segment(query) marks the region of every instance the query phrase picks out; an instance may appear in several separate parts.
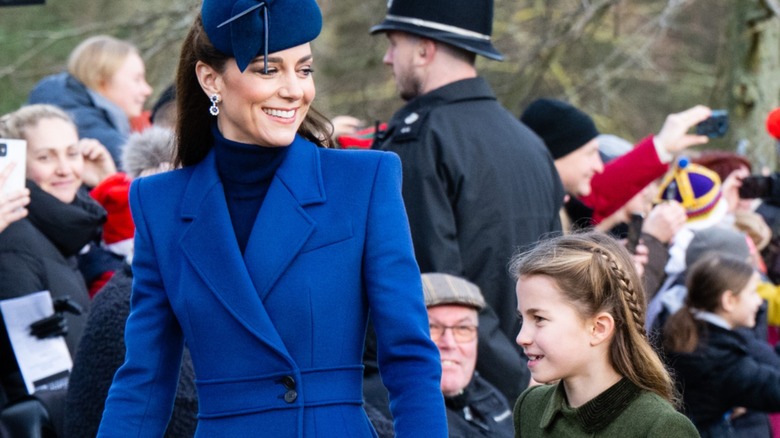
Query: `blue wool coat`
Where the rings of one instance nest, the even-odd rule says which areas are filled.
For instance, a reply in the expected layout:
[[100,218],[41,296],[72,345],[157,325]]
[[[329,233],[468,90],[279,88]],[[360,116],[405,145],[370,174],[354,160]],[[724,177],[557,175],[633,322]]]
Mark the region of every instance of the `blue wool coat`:
[[428,336],[427,315],[400,191],[400,161],[394,154],[371,151],[325,150],[297,137],[277,171],[256,220],[243,257],[235,239],[222,186],[217,173],[213,151],[198,165],[134,181],[129,198],[136,228],[132,306],[126,329],[127,359],[114,378],[98,437],[161,436],[171,412],[183,342],[190,348],[199,396],[199,423],[196,436],[339,437],[367,437],[375,435],[362,406],[362,351],[369,310],[377,333],[381,374],[389,390],[397,437],[446,437],[446,419],[440,387],[439,352]]

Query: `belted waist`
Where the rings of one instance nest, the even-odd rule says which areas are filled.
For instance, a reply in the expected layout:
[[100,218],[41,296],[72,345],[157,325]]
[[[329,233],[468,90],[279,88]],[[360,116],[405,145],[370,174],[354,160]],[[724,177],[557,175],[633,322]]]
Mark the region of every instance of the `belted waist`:
[[231,415],[261,412],[276,409],[287,409],[322,405],[343,404],[361,404],[363,399],[362,394],[363,365],[305,370],[294,370],[287,374],[283,373],[245,378],[217,380],[196,380],[199,408],[198,418],[214,418]]

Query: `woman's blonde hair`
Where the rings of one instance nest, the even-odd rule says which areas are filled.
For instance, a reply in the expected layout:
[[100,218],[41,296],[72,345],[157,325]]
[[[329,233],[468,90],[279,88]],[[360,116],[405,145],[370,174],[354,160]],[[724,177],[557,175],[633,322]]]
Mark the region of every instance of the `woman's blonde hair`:
[[644,327],[646,300],[642,286],[628,251],[614,239],[598,231],[571,234],[542,241],[532,249],[513,258],[510,269],[517,278],[532,276],[545,276],[554,281],[563,295],[585,319],[602,312],[610,313],[615,321],[615,331],[609,347],[611,364],[618,373],[632,381],[636,386],[655,393],[676,405],[678,400],[672,380],[662,361],[648,341]]
[[87,87],[96,91],[100,89],[102,84],[113,76],[126,60],[127,56],[133,53],[138,54],[137,49],[130,43],[105,35],[98,35],[86,39],[77,46],[70,54],[67,66],[68,72]]
[[0,135],[7,138],[21,139],[25,139],[26,130],[35,126],[42,120],[47,119],[58,119],[66,122],[73,126],[74,130],[77,129],[75,124],[68,114],[56,106],[47,104],[26,105],[11,113],[5,115],[0,118]]

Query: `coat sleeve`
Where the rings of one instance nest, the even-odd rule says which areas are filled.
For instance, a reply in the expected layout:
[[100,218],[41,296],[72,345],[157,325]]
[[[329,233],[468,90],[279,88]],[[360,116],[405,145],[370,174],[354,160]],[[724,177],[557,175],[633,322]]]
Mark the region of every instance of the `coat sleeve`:
[[641,141],[634,149],[620,157],[606,164],[602,173],[594,175],[591,181],[592,194],[579,198],[584,204],[593,209],[593,223],[598,223],[615,212],[651,182],[664,174],[669,167],[660,161],[653,142],[653,137],[649,136]]
[[170,419],[177,384],[183,348],[183,336],[178,322],[173,313],[164,288],[154,247],[144,212],[143,179],[134,181],[130,194],[131,209],[136,227],[133,273],[134,278],[130,312],[125,331],[126,354],[124,363],[115,376],[109,392],[98,437],[162,436]]
[[441,370],[438,350],[429,338],[427,312],[424,305],[420,273],[415,260],[406,216],[400,191],[401,169],[399,158],[394,154],[386,153],[380,158],[373,185],[368,213],[363,271],[371,315],[377,338],[378,361],[382,380],[389,392],[390,405],[397,437],[447,437],[447,429],[443,398],[440,388]]

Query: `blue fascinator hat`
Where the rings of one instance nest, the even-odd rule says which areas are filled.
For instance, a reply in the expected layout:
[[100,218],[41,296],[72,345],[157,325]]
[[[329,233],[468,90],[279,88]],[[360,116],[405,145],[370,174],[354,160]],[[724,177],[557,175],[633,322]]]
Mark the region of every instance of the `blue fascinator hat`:
[[322,27],[322,17],[321,12],[315,0],[204,0],[201,9],[202,20],[206,33],[215,48],[226,55],[234,57],[239,68],[242,73],[254,58],[261,54],[266,58],[265,69],[267,69],[267,54],[276,52],[310,42],[318,36]]

